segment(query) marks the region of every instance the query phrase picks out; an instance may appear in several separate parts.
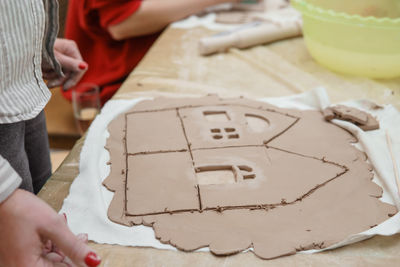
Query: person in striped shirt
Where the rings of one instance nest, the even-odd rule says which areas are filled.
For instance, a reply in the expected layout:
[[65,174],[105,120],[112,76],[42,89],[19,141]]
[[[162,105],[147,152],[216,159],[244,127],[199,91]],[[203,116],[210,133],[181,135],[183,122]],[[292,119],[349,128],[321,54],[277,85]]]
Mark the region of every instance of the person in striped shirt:
[[1,0],[0,5],[0,266],[71,266],[75,264],[81,266],[97,266],[101,261],[94,252],[81,240],[70,232],[63,218],[31,192],[37,193],[51,175],[48,140],[43,109],[50,97],[50,93],[42,77],[48,79],[51,86],[63,85],[67,88],[75,85],[87,68],[87,64],[83,62],[76,45],[71,41],[56,38],[58,27],[57,21],[58,7],[56,0]]

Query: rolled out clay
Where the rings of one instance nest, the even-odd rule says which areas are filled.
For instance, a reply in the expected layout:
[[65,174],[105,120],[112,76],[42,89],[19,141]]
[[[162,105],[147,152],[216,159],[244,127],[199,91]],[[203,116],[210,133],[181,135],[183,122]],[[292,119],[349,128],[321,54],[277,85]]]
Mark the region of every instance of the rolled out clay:
[[270,259],[310,249],[321,249],[336,243],[351,235],[364,231],[384,221],[397,212],[394,206],[381,202],[382,189],[372,181],[373,176],[371,165],[367,163],[365,154],[351,144],[357,140],[350,133],[325,120],[321,112],[283,109],[264,103],[241,98],[222,99],[212,94],[208,97],[177,99],[159,98],[143,101],[111,122],[108,128],[110,133],[106,147],[110,151],[111,171],[103,184],[115,194],[107,211],[110,221],[127,226],[145,225],[153,228],[158,239],[185,251],[192,251],[207,246],[213,254],[228,255],[252,248],[257,256],[264,259]]

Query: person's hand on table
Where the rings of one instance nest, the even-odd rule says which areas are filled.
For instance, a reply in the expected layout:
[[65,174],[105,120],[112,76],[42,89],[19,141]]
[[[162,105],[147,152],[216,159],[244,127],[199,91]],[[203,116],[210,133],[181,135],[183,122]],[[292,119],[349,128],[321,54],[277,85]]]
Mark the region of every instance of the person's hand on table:
[[54,45],[54,53],[55,57],[59,62],[66,77],[59,77],[56,73],[44,70],[43,71],[43,78],[49,81],[47,84],[49,88],[57,87],[62,85],[64,90],[67,90],[76,85],[82,77],[88,68],[88,64],[84,62],[80,53],[78,47],[74,41],[65,39],[57,38]]
[[86,245],[87,239],[85,235],[75,236],[68,228],[62,215],[59,215],[44,202],[31,193],[23,190],[17,189],[10,197],[0,204],[0,266],[14,267],[27,266],[41,267],[58,266],[88,266],[92,267],[100,265],[100,260],[96,254]]

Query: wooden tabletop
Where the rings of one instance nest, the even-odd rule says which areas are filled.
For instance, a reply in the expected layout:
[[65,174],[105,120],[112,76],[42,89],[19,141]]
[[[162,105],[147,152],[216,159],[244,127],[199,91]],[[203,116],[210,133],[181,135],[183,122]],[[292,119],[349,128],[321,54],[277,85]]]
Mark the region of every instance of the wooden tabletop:
[[[139,65],[131,74],[113,99],[130,98],[142,94],[154,94],[150,91],[198,94],[217,93],[222,96],[236,96],[241,95],[253,98],[265,97],[284,96],[306,91],[319,86],[326,88],[333,103],[352,99],[369,99],[381,104],[392,104],[400,110],[400,78],[389,80],[373,80],[365,78],[347,76],[334,73],[318,65],[308,54],[302,37],[244,50],[231,50],[227,53],[204,57],[199,56],[197,46],[199,38],[212,34],[210,30],[203,28],[179,29],[168,27]],[[397,266],[400,262],[400,234],[388,237],[377,237],[355,244],[331,251],[311,255],[299,254],[268,261],[262,260],[251,253],[242,253],[226,257],[216,257],[209,253],[201,252],[190,253],[143,248],[125,247],[113,245],[90,244],[103,258],[102,266],[240,266],[258,265],[263,266],[307,266],[311,265],[348,266]],[[68,194],[71,183],[78,174],[79,155],[84,141],[84,137],[78,141],[69,155],[38,195],[58,211],[61,207],[63,200]]]

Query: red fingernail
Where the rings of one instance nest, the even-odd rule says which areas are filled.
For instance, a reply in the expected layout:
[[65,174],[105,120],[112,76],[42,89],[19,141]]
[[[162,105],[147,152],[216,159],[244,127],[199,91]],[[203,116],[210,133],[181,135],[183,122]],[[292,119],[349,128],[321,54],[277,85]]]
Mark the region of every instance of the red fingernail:
[[97,254],[93,252],[89,252],[85,258],[85,262],[87,266],[91,267],[95,267],[99,265],[101,263],[101,259],[97,256]]
[[63,215],[65,219],[66,223],[67,221],[67,216],[64,212]]
[[78,65],[79,69],[83,70],[87,69],[88,65],[87,63],[83,62],[82,62]]

